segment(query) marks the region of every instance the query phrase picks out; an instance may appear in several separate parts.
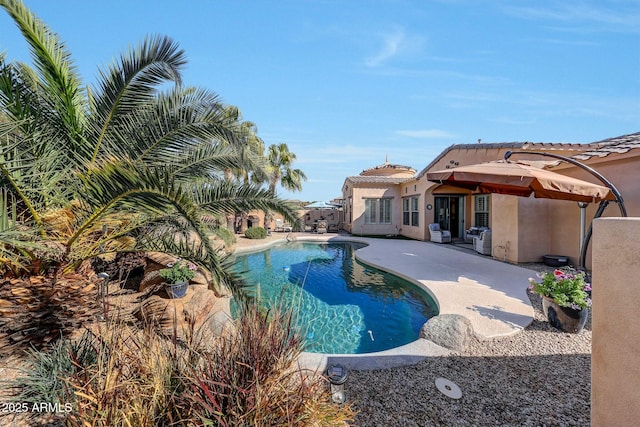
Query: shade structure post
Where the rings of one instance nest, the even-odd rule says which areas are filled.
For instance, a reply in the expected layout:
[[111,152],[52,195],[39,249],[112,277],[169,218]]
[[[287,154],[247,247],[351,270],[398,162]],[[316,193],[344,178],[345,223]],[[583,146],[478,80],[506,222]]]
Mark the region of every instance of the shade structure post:
[[579,229],[580,234],[579,245],[581,251],[582,247],[585,237],[586,213],[586,208],[588,204],[584,202],[578,202],[578,205],[580,209],[580,231]]

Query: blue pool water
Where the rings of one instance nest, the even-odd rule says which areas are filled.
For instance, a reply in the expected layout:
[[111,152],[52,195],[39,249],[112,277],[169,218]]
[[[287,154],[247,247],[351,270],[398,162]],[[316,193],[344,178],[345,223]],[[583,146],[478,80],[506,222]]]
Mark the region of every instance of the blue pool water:
[[253,291],[262,305],[268,307],[282,302],[297,309],[297,324],[306,339],[306,351],[319,353],[366,353],[385,350],[409,343],[418,338],[420,328],[428,318],[437,315],[437,306],[429,295],[410,282],[396,276],[368,266],[355,259],[355,251],[365,245],[350,243],[322,243],[291,242],[285,245],[272,247],[263,251],[237,256],[234,266],[237,272],[242,272],[248,284],[255,285]]

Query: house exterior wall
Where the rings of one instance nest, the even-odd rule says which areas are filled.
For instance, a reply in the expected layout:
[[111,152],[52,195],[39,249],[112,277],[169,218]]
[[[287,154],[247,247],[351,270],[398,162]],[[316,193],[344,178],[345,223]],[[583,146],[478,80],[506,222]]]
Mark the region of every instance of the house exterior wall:
[[[402,223],[402,205],[399,199],[399,190],[397,186],[385,187],[373,184],[362,185],[355,187],[351,190],[353,217],[350,233],[357,235],[379,235],[398,234]],[[392,198],[391,224],[365,224],[365,199],[378,199],[380,198]]]

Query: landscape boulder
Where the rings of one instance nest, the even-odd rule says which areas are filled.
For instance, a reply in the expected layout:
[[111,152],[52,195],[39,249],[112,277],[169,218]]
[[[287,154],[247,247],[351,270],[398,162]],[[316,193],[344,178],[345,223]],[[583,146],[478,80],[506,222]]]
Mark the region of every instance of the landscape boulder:
[[473,327],[469,319],[459,314],[443,314],[430,318],[422,327],[420,333],[420,338],[426,339],[446,348],[460,352],[465,350],[474,335]]

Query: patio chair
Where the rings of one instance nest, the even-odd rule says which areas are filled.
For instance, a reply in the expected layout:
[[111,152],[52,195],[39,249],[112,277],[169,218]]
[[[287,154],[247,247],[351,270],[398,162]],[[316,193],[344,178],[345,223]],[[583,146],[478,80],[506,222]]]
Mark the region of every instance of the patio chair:
[[479,237],[481,232],[487,230],[489,230],[489,228],[484,226],[473,226],[466,230],[465,229],[464,238],[465,243],[469,243],[473,244],[473,241]]
[[322,234],[327,233],[327,222],[323,220],[319,220],[317,226],[316,231],[318,234]]
[[451,235],[450,231],[441,229],[439,223],[429,224],[430,236],[430,240],[433,242],[442,243],[446,243],[451,242]]
[[284,228],[283,220],[281,219],[275,219],[275,224],[274,231],[279,232],[277,231],[283,232],[281,231],[285,231]]
[[475,239],[473,243],[474,245],[474,249],[479,253],[486,255],[491,255],[492,250],[491,239],[491,231],[487,230],[481,232],[479,237]]

